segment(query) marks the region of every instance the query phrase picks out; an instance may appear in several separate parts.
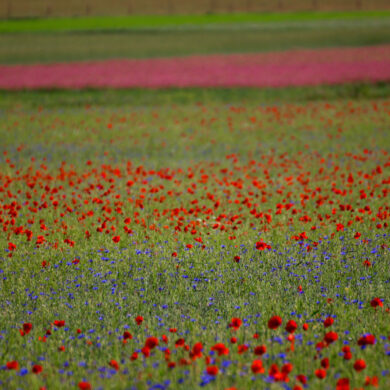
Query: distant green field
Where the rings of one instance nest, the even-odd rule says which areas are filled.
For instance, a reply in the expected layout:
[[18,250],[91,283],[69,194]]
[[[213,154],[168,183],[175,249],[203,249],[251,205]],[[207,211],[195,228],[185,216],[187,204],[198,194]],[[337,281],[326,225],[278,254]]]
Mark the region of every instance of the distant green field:
[[18,110],[21,106],[26,110],[34,110],[41,106],[50,109],[54,107],[62,107],[66,108],[79,107],[91,104],[98,106],[120,107],[126,105],[138,107],[169,106],[179,104],[191,104],[202,101],[210,101],[216,104],[269,104],[294,103],[324,100],[332,101],[342,99],[364,100],[369,99],[380,99],[390,96],[390,83],[380,83],[374,84],[357,83],[344,85],[277,88],[179,88],[160,89],[156,90],[148,89],[107,89],[59,90],[19,91],[6,91],[0,90],[0,115],[7,110]]
[[131,30],[138,29],[145,30],[167,28],[183,28],[191,26],[224,25],[239,24],[246,24],[295,23],[343,21],[355,21],[384,19],[390,17],[390,11],[360,11],[338,12],[306,12],[284,13],[243,13],[194,15],[144,15],[146,16],[133,15],[113,17],[90,17],[68,18],[28,19],[0,20],[0,33],[33,32],[89,31]]
[[272,29],[257,29],[247,28],[235,29],[227,27],[223,29],[204,29],[176,31],[172,30],[148,31],[86,32],[42,33],[24,33],[0,34],[0,63],[6,64],[31,63],[47,63],[63,61],[79,61],[98,60],[118,58],[142,58],[216,54],[235,53],[244,53],[309,48],[374,45],[390,43],[390,25],[367,25],[319,27],[313,28],[302,27],[288,28],[280,26],[277,28],[275,23]]

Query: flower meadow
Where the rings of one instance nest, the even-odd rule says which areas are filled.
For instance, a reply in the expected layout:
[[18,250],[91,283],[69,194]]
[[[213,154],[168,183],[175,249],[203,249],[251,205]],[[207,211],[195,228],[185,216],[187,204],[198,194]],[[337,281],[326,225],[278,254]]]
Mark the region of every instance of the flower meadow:
[[390,78],[390,45],[385,44],[376,46],[312,49],[295,49],[279,52],[223,55],[212,55],[160,58],[130,59],[119,59],[95,61],[21,65],[0,65],[0,88],[19,90],[24,89],[63,88],[132,88],[137,87],[158,88],[181,87],[277,87],[351,83],[356,82],[387,82]]
[[250,100],[236,105],[205,100],[191,104],[119,105],[69,104],[31,107],[20,103],[1,111],[0,204],[0,387],[6,389],[291,389],[385,389],[390,387],[390,242],[389,237],[390,149],[390,103],[389,99],[317,101],[274,104]]

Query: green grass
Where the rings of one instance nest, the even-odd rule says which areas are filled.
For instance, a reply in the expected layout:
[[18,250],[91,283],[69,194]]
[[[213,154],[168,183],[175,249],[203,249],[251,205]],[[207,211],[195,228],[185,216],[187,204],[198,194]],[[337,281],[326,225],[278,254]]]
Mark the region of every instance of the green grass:
[[360,11],[338,12],[305,12],[283,13],[264,13],[254,14],[254,13],[194,15],[145,15],[143,16],[135,15],[112,17],[90,17],[68,18],[28,19],[0,20],[0,33],[34,32],[90,31],[140,29],[182,28],[188,26],[194,26],[203,27],[208,25],[243,24],[302,23],[309,22],[355,21],[384,19],[390,17],[390,10],[384,11]]
[[265,104],[298,103],[314,101],[333,101],[343,99],[363,100],[385,98],[390,96],[390,83],[366,84],[359,83],[331,86],[275,88],[237,88],[231,89],[221,88],[217,89],[209,88],[152,89],[133,89],[125,90],[121,89],[91,90],[85,89],[76,91],[60,90],[20,91],[8,91],[0,90],[0,109],[4,111],[21,107],[25,110],[41,107],[49,108],[68,107],[78,107],[88,105],[111,107],[131,106],[136,107],[146,107],[191,104],[195,102],[210,101],[220,104]]
[[0,35],[0,63],[4,64],[94,60],[118,58],[142,58],[200,54],[256,52],[308,48],[316,48],[340,46],[353,46],[386,44],[390,42],[390,28],[382,25],[363,26],[342,27],[336,26],[310,29],[302,28],[284,28],[269,30],[240,29],[184,31],[171,31],[149,32],[145,31],[123,32],[81,32],[54,34],[44,33],[24,33]]
[[[229,355],[216,357],[214,364],[224,370],[205,389],[226,389],[234,385],[241,390],[281,389],[280,383],[268,384],[264,381],[272,364],[292,363],[289,385],[296,386],[298,373],[307,376],[310,389],[335,389],[338,377],[351,379],[351,388],[361,388],[367,376],[378,376],[380,390],[390,388],[388,369],[389,303],[388,230],[375,227],[388,221],[389,111],[389,85],[276,89],[272,90],[50,91],[13,93],[0,91],[0,221],[2,232],[0,239],[0,366],[17,359],[20,371],[0,370],[0,387],[7,389],[76,389],[82,379],[108,390],[146,389],[169,380],[169,390],[200,388],[206,365],[204,357],[183,367],[180,358],[190,359],[188,351],[174,344],[181,337],[191,347],[197,342],[203,342],[203,357],[211,355],[210,348],[218,341],[229,347]],[[129,360],[133,352],[142,348],[148,336],[154,336],[172,352],[170,360],[179,364],[168,370],[163,351],[155,348],[148,359]],[[284,328],[290,318],[298,322],[293,353]],[[317,352],[316,345],[328,331],[338,332],[338,340]],[[364,333],[374,334],[377,342],[363,350],[356,343]],[[314,373],[326,356],[331,361],[325,379],[319,380]],[[266,372],[252,378],[251,365],[254,358],[262,359]],[[276,330],[269,330],[266,323],[272,315],[280,315],[284,324]],[[255,244],[260,238],[273,246],[271,251],[256,251]],[[345,343],[351,346],[353,357],[348,362],[339,354]],[[237,332],[228,326],[233,316],[246,321]],[[368,368],[358,373],[353,368],[355,359],[364,359]],[[27,321],[34,325],[31,332],[23,337],[18,332]],[[291,237],[304,232],[309,236],[302,247]],[[369,303],[375,296],[384,299],[384,307],[372,308]],[[268,355],[256,356],[253,347],[266,344]],[[30,372],[33,364],[41,364],[44,370],[38,376]],[[110,371],[109,362],[114,358],[119,364],[120,372]],[[125,346],[122,341],[125,328],[134,336]],[[31,242],[20,231],[20,226],[34,233]],[[323,320],[331,315],[335,324],[324,329]],[[251,212],[272,214],[272,223]],[[7,249],[10,241],[17,246],[10,258]],[[247,352],[238,354],[237,344],[249,346]],[[66,326],[58,329],[52,323],[64,319]],[[141,327],[134,320],[138,314],[145,318]],[[74,248],[64,243],[65,237],[75,241]],[[39,235],[46,239],[43,245],[35,244]],[[344,223],[345,231],[336,231],[337,223]],[[161,340],[163,333],[170,338],[166,346]],[[193,238],[203,237],[204,249]],[[120,243],[113,243],[112,236],[121,235]],[[125,234],[124,227],[132,228],[132,235]],[[356,230],[362,234],[360,241],[354,238]],[[232,335],[238,338],[238,344],[230,343]],[[371,261],[371,267],[363,266],[364,259]],[[48,329],[52,334],[42,341]],[[306,321],[309,331],[301,330]],[[92,234],[86,240],[85,229]]]

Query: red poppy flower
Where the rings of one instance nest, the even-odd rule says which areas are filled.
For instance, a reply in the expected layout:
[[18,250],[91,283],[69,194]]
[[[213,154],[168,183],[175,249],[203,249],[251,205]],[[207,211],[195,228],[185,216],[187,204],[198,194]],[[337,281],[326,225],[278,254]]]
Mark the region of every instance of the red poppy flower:
[[56,320],[52,323],[57,327],[64,327],[65,325],[65,321],[63,320]]
[[286,363],[282,366],[281,371],[281,372],[287,375],[288,374],[293,370],[293,365],[290,363]]
[[150,337],[146,339],[145,343],[145,347],[150,348],[148,349],[152,349],[160,344],[158,338],[154,337]]
[[258,374],[266,372],[265,371],[261,360],[255,360],[252,362],[251,369],[254,374]]
[[303,330],[306,331],[307,331],[309,327],[307,323],[304,323],[302,326]]
[[261,356],[262,355],[265,353],[266,353],[266,346],[262,345],[258,346],[257,345],[254,349],[254,354],[257,355]]
[[88,382],[82,381],[84,382],[79,382],[78,385],[79,389],[82,390],[91,390],[92,388],[91,384]]
[[321,367],[325,369],[328,369],[329,367],[329,358],[325,357],[327,358],[323,358],[321,361]]
[[262,241],[260,241],[256,243],[256,249],[259,250],[263,251],[263,250],[267,249],[271,249],[271,246]]
[[112,359],[109,363],[109,365],[117,371],[119,370],[119,365],[117,361],[113,359],[113,361]]
[[366,368],[366,364],[364,360],[363,359],[359,359],[355,361],[354,366],[353,366],[356,371],[359,372],[365,369]]
[[139,315],[139,316],[136,317],[135,320],[137,324],[137,325],[141,325],[141,323],[142,323],[144,319],[143,317]]
[[138,353],[137,352],[133,352],[133,353],[130,358],[130,360],[133,360],[131,361],[137,360],[138,356]]
[[211,350],[217,352],[218,354],[218,356],[224,355],[228,355],[229,353],[229,349],[222,343],[218,343],[211,347]]
[[296,379],[304,385],[307,384],[307,377],[304,375],[300,374],[296,376]]
[[8,250],[12,252],[13,251],[16,249],[16,245],[11,242],[9,242],[8,245]]
[[238,345],[238,353],[241,354],[247,351],[248,350],[248,346],[244,344],[240,345]]
[[24,323],[23,326],[23,330],[24,334],[27,334],[31,332],[29,331],[31,331],[33,327],[31,323]]
[[32,370],[32,371],[34,374],[38,374],[42,372],[43,368],[41,365],[35,364],[37,365],[33,365]]
[[274,316],[270,318],[268,322],[268,328],[273,330],[278,328],[282,323],[282,321],[281,317],[278,316]]
[[142,354],[146,357],[149,357],[150,355],[150,348],[149,348],[146,346],[144,346],[141,350]]
[[352,358],[352,353],[350,351],[346,351],[348,352],[345,352],[343,356],[344,360],[351,360]]
[[19,369],[19,365],[17,361],[11,361],[6,363],[6,366],[8,370],[17,370]]
[[330,344],[337,340],[338,338],[338,334],[335,332],[331,331],[331,332],[326,333],[324,337],[324,341],[328,344]]
[[297,325],[295,321],[293,320],[289,320],[286,325],[285,330],[289,333],[294,333],[297,328]]
[[206,369],[207,374],[212,376],[216,376],[218,374],[219,370],[217,366],[208,366]]
[[323,323],[325,328],[329,327],[334,323],[334,319],[331,317],[329,317],[325,319]]
[[114,236],[113,235],[112,240],[114,243],[118,243],[120,240],[120,236]]
[[183,338],[178,338],[180,339],[176,340],[175,345],[176,348],[184,346],[185,342],[185,339]]
[[376,340],[375,336],[371,334],[366,334],[368,335],[364,335],[359,338],[358,342],[357,342],[359,346],[370,345],[374,345],[376,341]]
[[231,326],[234,330],[238,330],[242,324],[242,320],[239,318],[232,318],[230,323],[229,326],[230,328]]
[[132,339],[132,336],[130,332],[128,331],[124,331],[123,335],[123,339],[125,340],[130,339]]
[[240,260],[240,256],[236,255],[235,257],[234,255],[234,261],[238,263]]
[[322,379],[326,377],[326,371],[323,369],[317,369],[316,371],[315,369],[315,375],[318,377],[316,378]]
[[196,342],[192,348],[190,355],[191,358],[194,359],[202,357],[203,344],[201,342]]
[[382,307],[383,307],[383,303],[380,298],[375,298],[371,300],[370,305],[375,308],[379,306]]
[[336,390],[350,390],[350,382],[348,378],[339,378],[336,384]]

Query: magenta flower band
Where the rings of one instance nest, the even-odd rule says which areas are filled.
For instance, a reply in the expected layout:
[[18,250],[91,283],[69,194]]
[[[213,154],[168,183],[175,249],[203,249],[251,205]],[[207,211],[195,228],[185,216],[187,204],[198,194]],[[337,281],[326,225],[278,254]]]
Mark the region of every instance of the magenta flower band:
[[354,82],[376,82],[390,80],[390,45],[368,47],[319,49],[321,50],[295,50],[256,54],[211,55],[147,59],[124,59],[84,62],[20,65],[0,65],[0,89],[29,89],[62,88],[72,89],[85,88],[127,88],[146,87],[153,88],[176,87],[277,87],[331,84],[340,84]]

